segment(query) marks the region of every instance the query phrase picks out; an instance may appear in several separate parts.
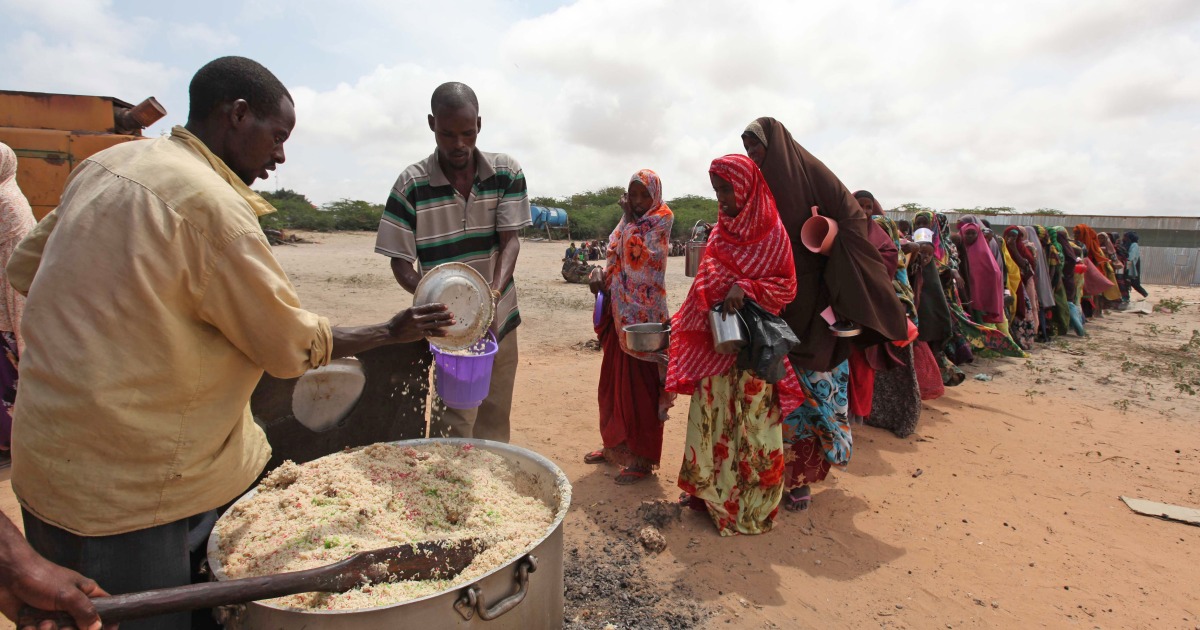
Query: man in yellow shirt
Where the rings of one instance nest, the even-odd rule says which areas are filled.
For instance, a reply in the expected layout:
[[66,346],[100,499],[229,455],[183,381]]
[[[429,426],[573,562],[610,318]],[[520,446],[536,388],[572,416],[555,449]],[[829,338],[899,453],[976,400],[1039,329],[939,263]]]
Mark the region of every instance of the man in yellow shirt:
[[[27,347],[14,423],[12,485],[22,507],[27,540],[45,558],[91,577],[112,594],[184,584],[190,581],[188,523],[233,500],[253,483],[269,459],[270,447],[249,411],[249,397],[264,371],[281,378],[295,377],[341,356],[437,334],[453,320],[442,304],[404,310],[385,323],[354,328],[331,328],[327,319],[302,309],[293,287],[272,253],[257,218],[274,209],[248,186],[286,160],[283,147],[295,124],[294,102],[282,83],[263,66],[242,57],[223,57],[203,66],[191,81],[189,121],[163,138],[119,145],[90,157],[73,171],[59,206],[19,245],[7,268],[11,285],[28,296],[23,327]],[[122,628],[188,628],[187,615],[122,624]]]

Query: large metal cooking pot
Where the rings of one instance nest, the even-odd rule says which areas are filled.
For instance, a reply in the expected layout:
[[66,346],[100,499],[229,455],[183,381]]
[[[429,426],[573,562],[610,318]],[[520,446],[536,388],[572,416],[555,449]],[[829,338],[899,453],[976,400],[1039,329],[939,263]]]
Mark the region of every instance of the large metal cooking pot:
[[[537,496],[555,509],[555,519],[544,535],[518,556],[472,583],[404,603],[374,608],[327,611],[295,611],[259,601],[248,604],[225,625],[230,630],[279,630],[303,628],[307,630],[371,630],[383,628],[411,628],[419,630],[442,628],[529,629],[560,628],[563,624],[564,596],[563,560],[563,521],[571,502],[571,486],[566,476],[553,462],[527,449],[493,441],[433,438],[396,442],[415,447],[437,443],[470,444],[497,454],[515,466],[536,490]],[[226,578],[217,553],[219,537],[215,528],[208,541],[208,556],[213,575],[218,581]],[[243,502],[256,493],[255,488],[238,500]]]

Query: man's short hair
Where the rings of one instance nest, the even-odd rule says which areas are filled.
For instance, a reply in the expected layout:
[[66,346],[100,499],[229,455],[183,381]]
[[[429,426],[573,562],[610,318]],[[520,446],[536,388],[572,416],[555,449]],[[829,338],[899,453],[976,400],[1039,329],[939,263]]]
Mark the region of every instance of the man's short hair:
[[197,71],[189,86],[189,120],[196,121],[204,120],[217,110],[221,104],[239,99],[245,100],[254,114],[260,117],[270,116],[278,113],[280,101],[285,96],[294,103],[291,95],[279,79],[264,66],[248,58],[237,56],[227,56],[213,60]]
[[433,93],[431,100],[431,113],[436,116],[443,111],[460,109],[464,107],[471,107],[478,113],[479,109],[478,100],[473,90],[465,84],[460,82],[447,82],[437,87]]

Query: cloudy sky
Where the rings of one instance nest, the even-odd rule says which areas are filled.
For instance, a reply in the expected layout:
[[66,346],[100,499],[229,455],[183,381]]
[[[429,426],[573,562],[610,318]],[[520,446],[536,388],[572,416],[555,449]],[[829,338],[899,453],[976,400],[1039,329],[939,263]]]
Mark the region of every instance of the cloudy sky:
[[756,116],[773,115],[853,189],[871,189],[887,208],[911,201],[935,207],[1013,206],[1022,211],[1051,206],[1071,213],[1197,215],[1200,186],[1200,0],[1007,0],[861,0],[851,3],[761,0],[750,4],[705,0],[459,0],[344,0],[336,4],[311,0],[186,3],[133,0],[0,0],[0,89],[111,95],[133,103],[154,94],[171,112],[150,134],[186,120],[188,81],[197,68],[218,55],[237,54],[254,58],[276,72],[296,97],[299,125],[287,145],[288,161],[259,189],[292,188],[321,203],[347,197],[382,202],[400,169],[434,150],[425,119],[430,92],[443,81],[458,80],[473,86],[481,99],[481,149],[511,153],[522,163],[533,195],[558,196],[626,182],[635,170],[648,166],[663,175],[665,195],[711,194],[706,172],[711,158],[741,150],[739,132]]

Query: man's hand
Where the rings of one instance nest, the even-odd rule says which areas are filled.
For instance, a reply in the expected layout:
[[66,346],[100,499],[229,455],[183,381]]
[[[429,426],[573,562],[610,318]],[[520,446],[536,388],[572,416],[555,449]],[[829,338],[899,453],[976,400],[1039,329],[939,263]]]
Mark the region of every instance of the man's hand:
[[444,304],[435,303],[409,308],[397,313],[387,324],[388,335],[402,342],[410,342],[419,340],[428,336],[439,337],[445,335],[445,328],[455,323],[455,319]]
[[[100,630],[102,626],[100,618],[89,598],[109,595],[93,581],[75,572],[51,563],[38,555],[21,540],[15,550],[10,550],[11,556],[5,558],[0,573],[0,611],[11,620],[15,621],[19,630],[48,630],[72,628],[83,630]],[[75,626],[63,626],[47,620],[37,625],[28,619],[18,619],[19,610],[24,606],[50,611],[66,612],[75,622]],[[117,628],[114,624],[103,626],[106,630]]]
[[730,314],[739,311],[743,308],[746,293],[739,285],[734,284],[729,291],[723,303],[723,314]]

